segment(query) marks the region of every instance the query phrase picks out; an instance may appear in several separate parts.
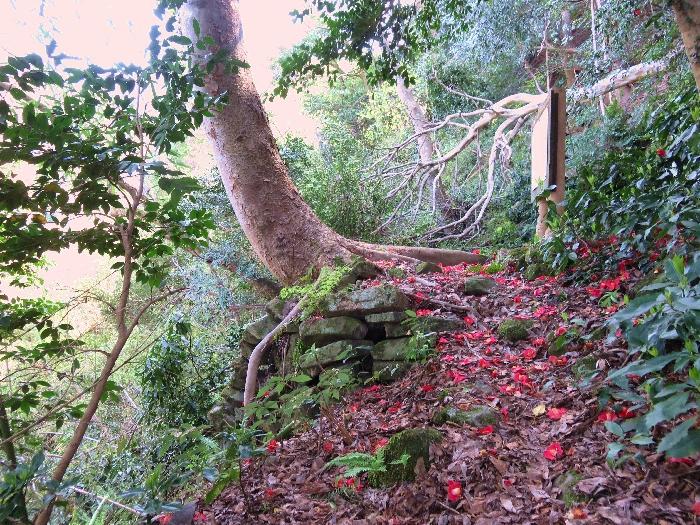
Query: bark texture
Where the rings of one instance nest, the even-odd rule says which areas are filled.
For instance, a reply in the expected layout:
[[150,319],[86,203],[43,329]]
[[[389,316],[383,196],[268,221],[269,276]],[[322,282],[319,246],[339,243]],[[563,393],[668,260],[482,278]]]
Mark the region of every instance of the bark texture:
[[698,91],[700,91],[700,0],[672,0],[671,4],[674,12],[675,18],[679,28],[694,77]]
[[[214,154],[223,183],[237,218],[257,255],[276,277],[286,284],[296,281],[311,269],[316,269],[333,263],[338,258],[348,261],[353,254],[374,258],[395,259],[400,258],[419,259],[423,249],[410,249],[400,254],[393,248],[363,244],[343,238],[321,222],[297,191],[281,158],[258,93],[248,69],[241,69],[234,74],[226,72],[224,66],[218,66],[207,76],[204,89],[211,95],[228,94],[229,102],[223,109],[205,122],[205,128],[214,150]],[[193,41],[198,38],[194,33],[192,19],[198,20],[202,36],[211,36],[218,47],[227,49],[235,59],[246,61],[238,0],[189,0],[182,9],[181,20],[183,29]],[[462,254],[462,262],[472,262],[475,257],[470,254]],[[455,260],[455,253],[446,253],[451,261]],[[429,256],[434,259],[439,254],[430,251]]]

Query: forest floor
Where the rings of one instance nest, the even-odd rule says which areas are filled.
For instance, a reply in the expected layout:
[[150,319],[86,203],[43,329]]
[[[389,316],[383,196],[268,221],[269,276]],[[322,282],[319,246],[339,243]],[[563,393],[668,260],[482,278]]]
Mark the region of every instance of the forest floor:
[[[519,272],[507,270],[492,276],[500,284],[487,297],[467,297],[461,292],[467,271],[462,267],[445,268],[444,273],[394,279],[386,277],[363,284],[371,287],[387,280],[417,297],[415,308],[419,315],[446,315],[452,308],[435,304],[435,300],[473,310],[463,313],[465,330],[441,335],[436,354],[392,384],[371,386],[355,391],[335,407],[336,417],[343,419],[355,442],[346,446],[338,433],[314,428],[281,442],[269,455],[249,461],[244,468],[243,487],[234,483],[212,505],[202,507],[196,516],[203,522],[223,524],[254,523],[424,524],[565,523],[693,523],[700,519],[693,512],[693,504],[700,499],[700,465],[697,459],[670,460],[642,446],[628,451],[644,461],[629,460],[613,466],[606,460],[607,444],[616,439],[603,423],[634,416],[627,406],[613,403],[601,411],[598,394],[606,367],[620,365],[628,355],[620,335],[577,343],[562,357],[547,356],[548,339],[554,334],[592,334],[617,308],[598,305],[601,290],[616,288],[624,295],[642,275],[630,265],[620,267],[618,273],[584,285],[572,273],[526,281]],[[431,446],[431,467],[418,473],[416,481],[381,490],[367,487],[363,476],[348,481],[341,477],[342,468],[322,468],[332,458],[352,452],[373,452],[398,431],[419,427],[437,428],[444,440]],[[465,409],[485,403],[500,413],[499,423],[480,428],[452,424],[434,425],[432,416],[445,405]],[[513,344],[499,337],[495,328],[504,318],[532,319],[529,338]],[[579,363],[599,372],[586,386]]]

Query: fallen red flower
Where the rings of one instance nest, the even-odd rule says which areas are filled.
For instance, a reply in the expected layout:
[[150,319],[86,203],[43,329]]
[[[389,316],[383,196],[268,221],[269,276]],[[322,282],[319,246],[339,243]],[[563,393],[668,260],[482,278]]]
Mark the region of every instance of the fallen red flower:
[[533,346],[542,347],[546,345],[546,340],[543,338],[537,338],[532,341]]
[[431,315],[432,311],[428,309],[419,309],[415,312],[418,317],[422,317],[429,316]]
[[500,411],[503,417],[504,421],[508,421],[509,419],[509,412],[507,407],[502,407]]
[[193,522],[205,522],[207,521],[207,517],[205,513],[200,511],[196,511],[193,517]]
[[435,386],[434,385],[426,384],[427,385],[423,385],[420,387],[422,392],[431,392],[435,390]]
[[630,419],[636,417],[636,413],[628,408],[629,407],[622,407],[618,412],[618,416],[622,418],[623,419]]
[[663,158],[666,157],[667,153],[664,148],[658,148],[656,154],[657,152],[657,155]]
[[552,365],[559,366],[563,366],[567,364],[568,360],[568,358],[564,356],[561,357],[557,356],[549,356],[548,360]]
[[559,442],[554,442],[550,444],[544,452],[543,455],[546,459],[550,461],[554,461],[564,456],[564,452]]
[[520,296],[515,296],[514,298],[513,296],[513,301],[515,304],[519,304],[522,303],[522,297]]
[[456,384],[460,383],[466,380],[467,376],[458,371],[449,370],[447,373],[448,377]]
[[277,440],[273,439],[268,442],[267,447],[266,447],[268,452],[273,453],[279,448],[280,444]]
[[455,502],[459,500],[462,496],[462,487],[461,482],[453,480],[448,480],[447,493],[447,499],[451,502]]
[[324,441],[322,447],[325,453],[330,453],[333,451],[334,447],[333,443],[329,441]]
[[559,420],[567,413],[567,409],[563,408],[551,408],[547,410],[547,415],[550,419],[555,420]]
[[668,462],[674,464],[684,464],[688,466],[692,466],[696,463],[695,462],[692,458],[686,457],[682,457],[684,458],[670,458],[669,457]]
[[475,322],[475,321],[472,317],[468,316],[464,316],[463,320],[468,326],[472,326]]
[[395,414],[399,412],[402,407],[402,403],[400,402],[398,402],[388,408],[387,411],[392,414]]
[[530,347],[527,347],[521,354],[521,355],[524,359],[531,360],[535,358],[537,354],[537,352],[534,348]]
[[692,507],[692,511],[696,516],[700,516],[700,500],[697,501],[696,500]]
[[614,421],[618,419],[618,417],[613,411],[609,410],[605,410],[600,413],[597,417],[597,421],[600,422]]
[[561,326],[557,328],[556,332],[556,336],[558,337],[566,334],[567,332],[567,328],[563,326]]
[[375,453],[380,449],[387,445],[389,440],[386,438],[382,437],[377,440],[373,446],[373,453]]
[[491,425],[487,425],[487,426],[480,428],[476,431],[478,435],[489,435],[493,433],[495,428]]

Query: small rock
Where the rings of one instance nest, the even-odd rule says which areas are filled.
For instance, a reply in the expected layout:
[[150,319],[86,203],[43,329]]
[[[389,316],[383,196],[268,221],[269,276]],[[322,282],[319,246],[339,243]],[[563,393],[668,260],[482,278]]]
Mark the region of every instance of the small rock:
[[498,423],[499,419],[498,412],[494,409],[486,405],[478,405],[467,411],[462,410],[452,407],[444,407],[434,414],[432,419],[435,424],[440,425],[450,422],[462,425],[469,425],[477,427],[481,427]]
[[498,334],[505,339],[511,342],[515,342],[529,338],[528,330],[532,327],[533,322],[529,320],[511,319],[506,319],[500,323],[497,329]]
[[[426,472],[430,466],[429,452],[430,444],[441,440],[442,436],[440,432],[434,429],[417,428],[419,429],[408,429],[392,436],[386,446],[379,450],[387,470],[383,472],[371,472],[368,478],[369,484],[374,487],[390,486],[405,481],[414,481],[417,462],[422,459]],[[399,463],[405,453],[409,458],[405,464]]]
[[421,262],[416,265],[416,274],[442,273],[442,268],[437,264],[430,262]]
[[494,280],[486,277],[478,276],[466,278],[464,285],[464,293],[467,295],[473,295],[478,296],[487,295],[497,284]]
[[448,319],[432,316],[426,316],[414,319],[411,324],[411,328],[416,332],[424,333],[458,331],[459,330],[464,329],[464,323],[462,320],[454,319]]

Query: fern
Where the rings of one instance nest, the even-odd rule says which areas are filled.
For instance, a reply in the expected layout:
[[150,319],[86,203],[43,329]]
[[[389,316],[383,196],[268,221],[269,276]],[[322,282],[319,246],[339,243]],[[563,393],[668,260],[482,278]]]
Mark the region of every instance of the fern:
[[308,284],[291,286],[283,288],[280,293],[280,298],[285,300],[294,297],[303,297],[305,301],[303,312],[303,316],[306,317],[317,311],[322,304],[331,294],[335,292],[351,269],[346,266],[339,266],[334,268],[326,267],[322,268],[317,279],[313,282]]
[[354,452],[333,459],[326,464],[325,468],[344,466],[346,469],[343,474],[346,477],[353,477],[361,473],[368,472],[385,472],[386,468],[381,450],[376,455],[364,453]]

